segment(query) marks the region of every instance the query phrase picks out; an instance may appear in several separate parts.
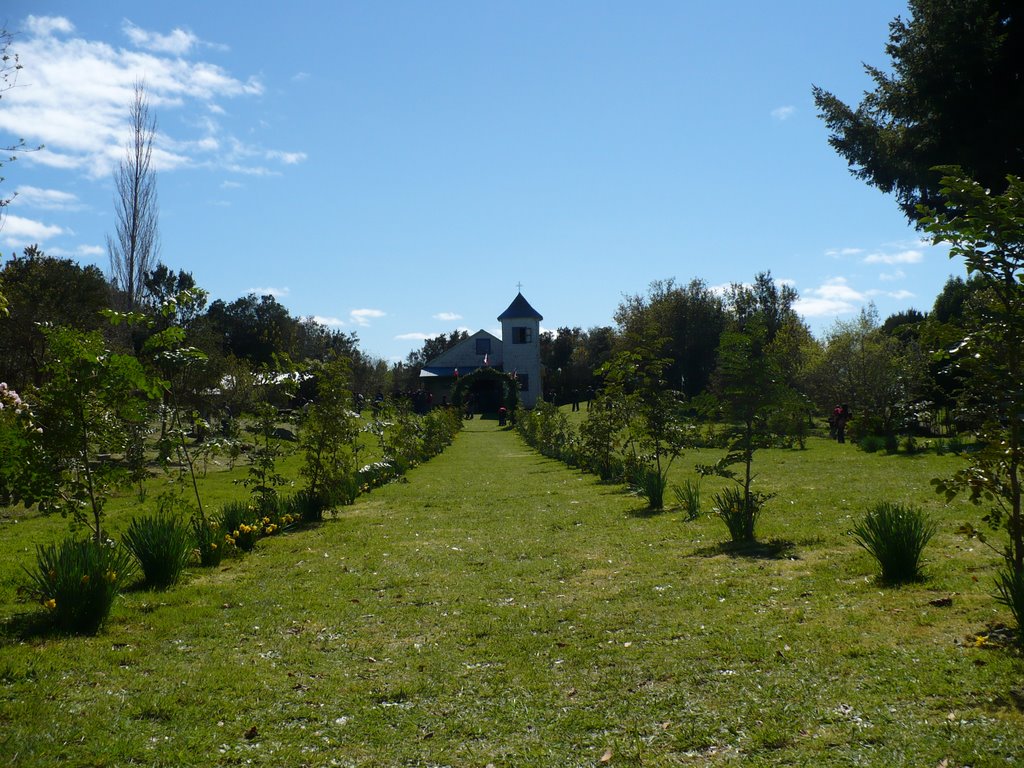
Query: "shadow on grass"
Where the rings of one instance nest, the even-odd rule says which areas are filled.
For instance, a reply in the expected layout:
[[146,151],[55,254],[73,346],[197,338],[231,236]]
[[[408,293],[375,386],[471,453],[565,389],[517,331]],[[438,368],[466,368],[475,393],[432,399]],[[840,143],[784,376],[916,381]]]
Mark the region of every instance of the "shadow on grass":
[[735,542],[723,542],[696,549],[693,554],[703,557],[711,557],[724,554],[733,557],[780,560],[785,559],[796,559],[796,545],[792,540],[772,539],[767,541]]
[[648,506],[644,506],[629,510],[625,513],[629,517],[645,519],[646,518],[652,518],[674,511],[668,508],[654,509]]
[[42,611],[28,611],[14,614],[0,622],[0,646],[12,644],[38,638],[62,636],[46,613]]

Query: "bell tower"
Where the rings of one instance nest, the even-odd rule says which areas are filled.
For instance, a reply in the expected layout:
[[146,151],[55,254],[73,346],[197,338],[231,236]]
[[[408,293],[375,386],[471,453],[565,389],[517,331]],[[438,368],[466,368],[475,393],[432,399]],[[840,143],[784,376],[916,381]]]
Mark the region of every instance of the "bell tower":
[[496,318],[502,323],[502,342],[503,368],[506,373],[514,373],[520,384],[520,401],[524,407],[532,408],[541,397],[542,390],[539,335],[539,323],[543,318],[519,292],[507,309]]

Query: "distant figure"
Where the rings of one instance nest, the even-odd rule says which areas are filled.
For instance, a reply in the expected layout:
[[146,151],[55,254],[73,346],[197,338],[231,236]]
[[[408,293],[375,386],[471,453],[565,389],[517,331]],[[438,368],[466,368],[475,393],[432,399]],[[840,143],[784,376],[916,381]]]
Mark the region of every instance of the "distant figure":
[[836,437],[838,443],[845,443],[845,433],[846,427],[851,417],[851,412],[848,404],[843,404],[836,407],[833,413]]
[[595,390],[593,386],[589,386],[586,393],[587,407],[588,412],[591,409],[593,401],[595,397]]
[[572,392],[572,406],[571,411],[575,412],[580,410],[580,403],[579,390],[575,388]]

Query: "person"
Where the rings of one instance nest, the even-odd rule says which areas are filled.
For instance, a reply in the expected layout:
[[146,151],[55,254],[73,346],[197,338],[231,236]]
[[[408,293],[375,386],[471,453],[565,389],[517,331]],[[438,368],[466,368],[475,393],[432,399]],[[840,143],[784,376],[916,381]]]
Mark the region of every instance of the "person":
[[851,412],[848,404],[843,404],[835,409],[835,420],[836,438],[838,443],[845,443],[845,429],[851,417]]
[[575,412],[580,410],[580,398],[578,389],[572,389],[572,406],[571,411]]

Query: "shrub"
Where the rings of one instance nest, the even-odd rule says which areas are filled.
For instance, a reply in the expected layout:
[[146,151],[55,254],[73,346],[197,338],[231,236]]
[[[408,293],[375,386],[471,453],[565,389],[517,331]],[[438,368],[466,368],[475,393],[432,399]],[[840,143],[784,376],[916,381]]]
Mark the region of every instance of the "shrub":
[[725,522],[733,542],[738,543],[750,542],[755,540],[755,533],[756,523],[763,509],[764,504],[772,497],[752,491],[745,500],[743,489],[737,486],[728,486],[714,496],[715,503],[714,514]]
[[146,585],[159,589],[165,589],[177,583],[193,551],[193,532],[189,524],[173,514],[163,512],[152,515],[132,519],[123,537],[124,545],[134,556],[141,567]]
[[878,562],[881,568],[881,579],[884,583],[897,584],[915,581],[921,578],[921,557],[923,549],[935,533],[936,527],[920,509],[892,502],[882,502],[875,505],[851,531],[857,543],[871,554]]
[[226,547],[222,536],[223,528],[220,520],[212,519],[205,519],[197,514],[192,518],[191,525],[195,545],[198,552],[200,565],[206,567],[215,567],[219,565]]
[[221,512],[221,525],[224,536],[224,543],[228,546],[234,546],[243,551],[251,551],[262,528],[258,523],[259,518],[257,509],[245,501],[230,501],[223,506]]
[[858,446],[865,452],[870,453],[874,453],[885,447],[885,439],[877,435],[871,434],[863,436],[859,441]]
[[298,522],[309,524],[323,521],[324,511],[330,506],[324,495],[305,489],[297,492],[281,500],[278,522],[284,529]]
[[36,547],[36,563],[32,570],[26,569],[30,580],[24,591],[32,599],[37,601],[45,607],[54,626],[61,631],[85,634],[95,634],[105,622],[119,587],[133,574],[134,562],[129,552],[111,542],[99,543],[92,537],[85,539],[69,537],[58,544],[42,545]]
[[632,485],[634,492],[646,499],[651,510],[661,510],[664,506],[664,496],[668,483],[667,471],[663,471],[653,464],[644,464],[638,468]]
[[1017,629],[1017,640],[1018,644],[1024,645],[1024,573],[1017,572],[1007,568],[1002,568],[998,573],[996,579],[997,594],[995,599],[1009,608],[1014,618]]
[[686,479],[682,486],[673,486],[674,495],[683,509],[686,519],[690,521],[696,520],[700,515],[700,485],[699,480],[695,481],[690,479]]

